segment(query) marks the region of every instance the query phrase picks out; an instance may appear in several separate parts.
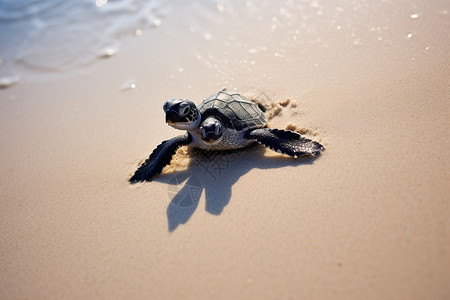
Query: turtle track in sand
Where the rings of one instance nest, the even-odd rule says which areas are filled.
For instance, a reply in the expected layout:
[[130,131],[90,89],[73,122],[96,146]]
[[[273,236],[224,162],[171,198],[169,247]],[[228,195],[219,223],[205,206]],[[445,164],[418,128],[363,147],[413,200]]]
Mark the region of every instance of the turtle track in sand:
[[[306,113],[300,109],[296,101],[289,98],[283,100],[272,102],[274,101],[267,100],[267,96],[263,99],[256,97],[251,97],[250,99],[255,102],[262,105],[266,108],[267,124],[269,128],[282,128],[296,132],[302,135],[313,137],[320,136],[323,130],[317,127],[307,126],[308,127],[302,126],[304,127],[295,124],[291,121],[298,119],[298,115],[302,115]],[[317,140],[320,142],[322,140]]]

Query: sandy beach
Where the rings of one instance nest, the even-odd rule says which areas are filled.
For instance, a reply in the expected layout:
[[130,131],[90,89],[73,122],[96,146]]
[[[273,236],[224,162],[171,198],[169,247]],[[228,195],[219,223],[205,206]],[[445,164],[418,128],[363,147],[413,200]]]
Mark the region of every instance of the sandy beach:
[[[147,6],[153,17],[145,15],[149,23],[126,23],[102,44],[88,44],[101,39],[84,31],[57,31],[65,26],[34,27],[43,29],[30,44],[18,43],[1,13],[0,27],[11,44],[0,46],[0,166],[0,299],[450,299],[450,40],[450,3],[442,0],[408,2],[306,1],[269,2],[241,1],[178,1]],[[268,105],[269,127],[291,129],[323,144],[326,150],[318,157],[287,158],[258,145],[229,154],[212,154],[182,147],[155,181],[130,185],[127,180],[160,142],[183,133],[166,125],[162,106],[165,100],[184,97],[198,103],[225,87]],[[133,8],[151,1],[97,1],[97,10],[124,3]],[[120,19],[120,8],[107,20]]]

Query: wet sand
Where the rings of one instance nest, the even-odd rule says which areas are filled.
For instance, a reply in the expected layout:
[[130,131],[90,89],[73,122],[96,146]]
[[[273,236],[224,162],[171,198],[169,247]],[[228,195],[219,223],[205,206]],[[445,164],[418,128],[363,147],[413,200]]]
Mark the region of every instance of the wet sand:
[[[40,74],[0,90],[0,163],[2,167],[0,212],[0,291],[2,299],[146,299],[150,298],[325,299],[449,299],[450,259],[448,248],[450,241],[450,107],[450,45],[445,38],[450,27],[449,8],[445,0],[415,4],[357,4],[342,2],[340,8],[311,4],[297,9],[266,3],[264,7],[234,3],[192,5],[185,3],[175,7],[160,26],[124,43],[118,54],[67,74]],[[272,105],[270,127],[294,129],[324,144],[326,151],[317,158],[288,159],[259,146],[218,156],[181,147],[170,166],[153,182],[130,185],[128,179],[161,141],[182,133],[164,124],[163,100],[179,97],[188,98],[197,103],[226,86],[247,96]]]

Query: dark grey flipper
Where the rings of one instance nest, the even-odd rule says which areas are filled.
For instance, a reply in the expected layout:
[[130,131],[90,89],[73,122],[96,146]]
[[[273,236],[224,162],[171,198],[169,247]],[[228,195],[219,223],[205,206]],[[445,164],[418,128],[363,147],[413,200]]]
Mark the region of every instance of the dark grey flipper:
[[266,128],[256,129],[250,132],[247,136],[248,139],[253,139],[262,144],[272,149],[273,150],[293,157],[309,155],[316,155],[321,153],[325,148],[319,143],[306,138],[297,133],[291,131]]
[[170,163],[172,157],[176,152],[178,148],[184,145],[187,145],[191,142],[192,138],[189,133],[184,135],[175,137],[169,140],[164,141],[153,151],[149,157],[137,170],[134,175],[130,178],[129,182],[134,183],[142,181],[150,181],[157,175],[161,173],[163,168]]

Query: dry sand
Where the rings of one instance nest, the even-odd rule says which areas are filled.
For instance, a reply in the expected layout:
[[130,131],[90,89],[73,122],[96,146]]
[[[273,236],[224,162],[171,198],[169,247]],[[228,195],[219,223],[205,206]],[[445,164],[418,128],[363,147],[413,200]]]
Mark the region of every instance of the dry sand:
[[[3,172],[0,181],[0,299],[257,299],[450,299],[450,81],[449,4],[445,1],[368,4],[339,3],[341,8],[310,5],[295,9],[267,3],[262,7],[226,2],[218,6],[200,1],[198,5],[178,4],[160,26],[128,41],[116,56],[82,68],[74,74],[23,80],[0,92],[0,163]],[[270,126],[294,129],[325,144],[326,150],[320,157],[292,160],[258,146],[231,154],[214,156],[181,148],[170,167],[154,182],[131,185],[126,180],[161,141],[181,133],[164,123],[163,100],[183,96],[198,103],[223,87],[235,88],[244,95],[274,104]],[[128,82],[136,85],[135,89],[119,89]]]

